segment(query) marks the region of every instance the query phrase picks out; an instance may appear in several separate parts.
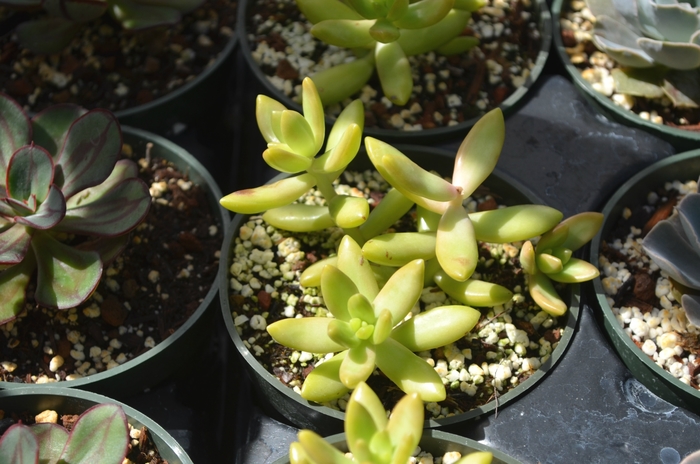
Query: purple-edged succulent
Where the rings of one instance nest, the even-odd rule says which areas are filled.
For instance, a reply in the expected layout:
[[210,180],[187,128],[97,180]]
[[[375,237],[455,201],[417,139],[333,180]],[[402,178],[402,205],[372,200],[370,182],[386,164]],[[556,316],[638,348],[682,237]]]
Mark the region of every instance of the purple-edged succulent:
[[129,448],[129,432],[127,418],[122,408],[115,404],[97,404],[81,414],[70,432],[60,425],[53,423],[37,423],[30,426],[19,423],[10,426],[0,439],[0,462],[24,464],[55,463],[64,463],[85,464],[98,462],[102,464],[122,464]]
[[205,0],[0,0],[0,4],[16,8],[43,8],[47,16],[25,22],[19,25],[16,30],[20,44],[36,53],[56,53],[66,47],[73,38],[77,36],[84,24],[96,19],[107,12],[127,30],[141,30],[159,26],[172,25],[180,21],[182,15],[200,6]]
[[61,309],[74,307],[86,300],[95,289],[101,278],[103,269],[126,245],[128,233],[144,219],[150,207],[151,199],[148,187],[139,177],[137,164],[129,160],[119,160],[122,144],[121,130],[115,117],[109,111],[98,109],[89,111],[74,105],[59,105],[49,108],[30,119],[16,102],[0,92],[0,270],[0,324],[13,319],[24,309],[26,289],[36,271],[34,298],[39,305]]
[[680,300],[690,323],[700,327],[700,193],[690,193],[681,200],[676,207],[675,213],[667,219],[658,222],[650,231],[644,239],[643,244],[644,250],[659,267],[668,274],[673,283],[675,291],[682,295]]

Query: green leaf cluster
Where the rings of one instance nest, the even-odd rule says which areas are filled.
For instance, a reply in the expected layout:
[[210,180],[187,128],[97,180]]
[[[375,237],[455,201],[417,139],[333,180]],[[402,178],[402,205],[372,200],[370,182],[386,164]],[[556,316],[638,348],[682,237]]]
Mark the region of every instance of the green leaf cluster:
[[[122,144],[121,130],[115,116],[104,110],[89,111],[74,105],[59,105],[51,107],[29,119],[18,104],[6,95],[0,93],[0,266],[0,324],[13,319],[24,307],[26,287],[36,270],[35,302],[44,306],[62,309],[77,306],[90,296],[99,282],[103,269],[125,246],[128,233],[144,219],[150,207],[151,198],[147,185],[138,178],[138,167],[131,160],[118,160]],[[90,238],[73,247],[67,240],[75,236]]]
[[81,464],[97,463],[106,464],[122,464],[128,451],[129,435],[127,419],[121,407],[114,404],[99,404],[87,410],[79,416],[70,433],[62,426],[51,423],[39,423],[29,426],[20,423],[10,426],[0,439],[0,462],[18,464],[58,464],[62,463]]
[[182,15],[200,6],[205,0],[0,0],[0,4],[16,8],[43,8],[47,16],[21,23],[16,30],[20,43],[26,48],[38,54],[50,54],[60,52],[79,34],[85,24],[98,18],[107,12],[127,30],[141,30],[155,27],[175,24],[180,21]]

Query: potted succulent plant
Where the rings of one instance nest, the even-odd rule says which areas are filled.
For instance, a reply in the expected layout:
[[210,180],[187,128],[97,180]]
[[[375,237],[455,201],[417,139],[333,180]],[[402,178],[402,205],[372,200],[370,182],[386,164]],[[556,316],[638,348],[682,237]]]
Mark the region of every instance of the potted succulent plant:
[[[114,115],[102,109],[88,111],[74,105],[57,105],[29,118],[17,103],[5,95],[0,95],[3,134],[0,149],[3,173],[2,244],[2,306],[0,378],[4,389],[24,384],[71,380],[71,385],[123,396],[156,383],[174,371],[174,359],[186,359],[208,327],[217,290],[213,283],[218,262],[215,255],[226,225],[225,212],[215,203],[221,193],[209,174],[193,157],[171,143],[145,132],[126,128],[124,135]],[[159,275],[166,269],[181,269],[180,275]],[[169,295],[183,299],[175,304],[166,301]],[[170,249],[153,249],[149,241]],[[203,263],[189,266],[196,255]],[[171,308],[161,315],[165,302]]]
[[[439,414],[448,389],[475,396],[477,388],[459,374],[461,367],[447,377],[437,375],[447,361],[430,359],[429,351],[438,348],[456,366],[472,355],[472,349],[455,345],[480,320],[479,333],[500,339],[486,327],[492,319],[510,330],[508,355],[525,355],[531,345],[526,333],[501,316],[511,312],[524,316],[526,309],[513,309],[515,300],[534,310],[531,323],[551,327],[557,316],[563,321],[571,302],[562,300],[552,282],[578,283],[598,275],[595,267],[571,255],[594,235],[602,219],[599,213],[583,213],[560,223],[563,214],[548,206],[527,204],[469,212],[462,203],[474,203],[471,196],[494,169],[503,143],[505,122],[499,109],[485,115],[465,139],[455,160],[451,182],[427,171],[392,146],[369,137],[364,140],[368,156],[378,173],[361,176],[363,184],[386,182],[392,186],[370,212],[369,200],[357,189],[334,185],[336,178],[353,179],[353,173],[342,174],[359,150],[363,111],[359,102],[348,105],[330,132],[324,155],[314,157],[324,141],[322,104],[311,79],[305,79],[303,116],[264,96],[258,97],[257,120],[269,147],[262,156],[274,168],[299,175],[278,178],[261,187],[234,192],[220,200],[225,207],[252,217],[237,215],[221,253],[230,259],[221,262],[222,306],[228,330],[252,370],[260,369],[256,359],[274,339],[291,349],[272,355],[292,359],[266,368],[286,379],[286,388],[269,373],[259,382],[273,384],[262,389],[296,390],[307,404],[339,401],[361,381],[374,382],[375,365],[389,381],[388,390],[419,393]],[[504,264],[511,258],[523,263],[515,273],[525,280],[509,289],[498,281],[488,282],[485,253]],[[307,418],[294,411],[299,405],[284,405],[284,400],[276,406],[287,419],[306,427]],[[478,384],[483,383],[483,368],[472,368]],[[486,311],[487,317],[468,306],[500,308]],[[304,240],[319,245],[312,251],[300,247]],[[539,366],[552,352],[543,349],[541,360],[530,362]],[[508,391],[503,379],[496,381],[498,390]],[[329,414],[325,405],[311,415]],[[505,375],[495,363],[492,375]],[[542,235],[536,247],[528,239]],[[576,320],[563,330],[567,337]],[[493,243],[488,252],[479,243]],[[424,310],[417,311],[419,299]],[[483,355],[493,360],[499,355]]]
[[[58,388],[48,392],[44,389],[33,387],[0,392],[0,410],[4,414],[3,429],[0,433],[0,461],[10,463],[29,463],[60,462],[85,463],[94,462],[122,464],[129,457],[133,463],[148,456],[149,462],[156,458],[161,462],[188,464],[192,462],[185,451],[163,428],[141,413],[126,405],[100,395],[75,389]],[[31,425],[23,421],[32,421]]]
[[697,200],[697,180],[700,175],[700,153],[696,150],[668,157],[644,169],[621,186],[604,207],[605,220],[600,232],[592,241],[591,260],[598,260],[602,276],[593,282],[605,327],[619,355],[635,376],[658,396],[674,404],[696,411],[700,407],[697,348],[698,327],[697,308],[697,279],[694,275],[694,262],[697,258],[697,208],[692,206]]
[[350,100],[361,95],[367,115],[366,133],[384,140],[435,139],[457,133],[461,136],[488,110],[498,106],[506,112],[515,106],[538,77],[548,54],[551,32],[550,18],[545,1],[494,3],[478,0],[395,2],[383,2],[379,8],[370,1],[334,2],[284,0],[272,2],[241,2],[238,18],[242,51],[256,78],[272,96],[289,107],[298,109],[301,98],[301,81],[310,75],[318,87],[330,123]]
[[[424,409],[422,402],[417,394],[406,395],[396,405],[388,419],[383,405],[377,396],[368,385],[362,381],[353,392],[349,401],[344,425],[345,433],[324,439],[311,430],[303,430],[298,433],[298,442],[291,443],[288,458],[279,459],[275,464],[305,464],[365,462],[375,464],[408,462],[410,457],[416,455],[416,448],[420,446],[417,458],[424,462],[434,462],[433,457],[458,464],[516,463],[517,461],[504,454],[473,441],[454,435],[429,430],[424,433],[423,426]],[[352,457],[347,457],[346,451],[351,453]],[[421,439],[425,435],[426,440]]]
[[236,42],[233,32],[236,2],[232,0],[184,0],[169,2],[146,0],[93,1],[65,0],[9,0],[0,2],[0,22],[5,24],[0,43],[9,52],[4,58],[13,70],[0,79],[0,90],[11,95],[34,113],[54,104],[68,102],[89,108],[105,108],[114,112],[122,123],[162,133],[171,128],[175,122],[187,124],[195,122],[214,109],[224,89],[232,52]]
[[574,82],[603,113],[622,123],[647,130],[670,142],[679,150],[688,150],[696,147],[699,140],[700,105],[700,46],[697,39],[700,29],[700,14],[696,1],[656,2],[652,0],[641,0],[631,4],[609,0],[590,0],[583,3],[577,2],[577,9],[572,8],[573,2],[566,0],[556,0],[553,6],[555,29],[554,37],[558,52]]

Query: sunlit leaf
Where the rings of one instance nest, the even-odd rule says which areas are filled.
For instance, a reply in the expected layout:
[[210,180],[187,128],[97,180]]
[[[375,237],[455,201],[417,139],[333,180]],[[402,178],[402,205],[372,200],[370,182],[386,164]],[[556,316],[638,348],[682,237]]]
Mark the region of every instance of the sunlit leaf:
[[289,318],[279,320],[271,324],[266,327],[267,331],[275,341],[283,345],[298,351],[305,351],[311,353],[321,353],[338,352],[346,348],[334,342],[327,334],[329,324],[335,319],[324,317],[305,317],[303,318]]
[[419,394],[422,400],[426,402],[445,400],[446,392],[440,377],[430,365],[391,337],[383,343],[375,347],[376,359],[375,361],[380,370],[402,390],[407,393],[415,392]]
[[263,215],[263,219],[270,225],[279,229],[295,232],[309,232],[322,230],[334,226],[335,224],[329,212],[328,207],[317,205],[309,205],[297,203],[287,205],[267,210]]
[[434,276],[435,283],[447,294],[456,301],[469,306],[484,307],[489,307],[504,304],[512,298],[513,294],[509,289],[497,284],[480,280],[470,279],[460,282],[450,278],[444,271],[440,270]]
[[439,306],[423,312],[401,323],[392,333],[391,337],[411,351],[416,352],[429,350],[450,344],[463,337],[478,323],[481,313],[473,308],[467,306],[451,305],[449,306]]

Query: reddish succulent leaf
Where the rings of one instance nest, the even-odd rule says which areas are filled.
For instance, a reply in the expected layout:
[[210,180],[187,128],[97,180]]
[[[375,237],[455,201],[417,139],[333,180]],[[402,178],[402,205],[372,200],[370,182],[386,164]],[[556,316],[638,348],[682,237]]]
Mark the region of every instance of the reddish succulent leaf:
[[120,406],[112,404],[99,404],[85,411],[76,422],[61,457],[61,462],[72,463],[79,463],[98,462],[102,464],[121,464],[126,454],[128,447],[128,426],[126,416]]
[[57,53],[64,49],[79,32],[83,25],[57,17],[49,17],[20,23],[15,29],[19,42],[26,48],[37,54],[50,54]]
[[24,260],[20,263],[0,272],[0,325],[4,324],[9,321],[15,319],[24,308],[26,288],[35,269],[36,265],[33,253],[29,252],[26,256]]
[[79,206],[83,206],[88,203],[92,202],[113,188],[122,181],[129,178],[136,178],[138,175],[138,166],[131,160],[122,159],[117,162],[108,178],[100,184],[83,190],[67,200],[67,208],[72,209]]
[[89,112],[77,119],[71,126],[57,160],[56,182],[60,185],[66,199],[86,188],[100,184],[109,176],[113,169],[121,150],[122,142],[121,130],[117,121],[113,114],[105,110],[97,109]]
[[114,236],[126,233],[140,223],[146,215],[150,207],[151,199],[147,185],[139,179],[134,178],[124,180],[112,189],[88,203],[84,202],[80,206],[67,210],[65,217],[55,230],[91,235]]
[[27,144],[31,141],[32,128],[28,118],[18,103],[5,94],[0,92],[0,183],[6,184],[5,173],[11,157],[19,148]]
[[0,233],[0,264],[15,264],[20,262],[24,259],[30,244],[32,236],[30,231],[21,224],[16,224]]
[[98,252],[92,251],[81,251],[60,242],[47,233],[37,230],[31,243],[37,262],[38,271],[35,298],[39,304],[60,309],[72,308],[83,302],[92,294],[99,282],[102,274],[103,266]]
[[50,107],[39,113],[32,118],[33,138],[34,143],[44,148],[55,158],[59,152],[64,143],[68,130],[75,120],[86,113],[88,110],[73,104],[58,104]]
[[32,430],[39,442],[39,464],[46,464],[57,463],[69,437],[69,433],[64,427],[51,423],[41,423],[30,426]]
[[0,462],[4,463],[19,464],[37,464],[39,457],[39,444],[37,439],[28,426],[21,424],[15,424],[8,428],[0,440]]
[[43,148],[32,144],[24,146],[15,152],[10,160],[7,170],[7,178],[6,187],[8,196],[17,200],[28,200],[32,194],[36,194],[36,200],[43,202],[49,194],[49,189],[53,181],[54,171],[54,167],[53,160],[49,152]]
[[[2,214],[5,214],[9,218],[13,219],[17,216],[25,216],[33,214],[36,212],[36,196],[31,196],[28,201],[16,200],[12,198],[4,198],[3,200]],[[9,211],[4,207],[7,206]]]
[[35,213],[31,215],[22,217],[20,216],[14,218],[15,222],[37,229],[43,230],[52,228],[62,221],[66,213],[66,207],[65,200],[62,194],[54,184],[50,189],[49,195],[44,202],[40,204]]

